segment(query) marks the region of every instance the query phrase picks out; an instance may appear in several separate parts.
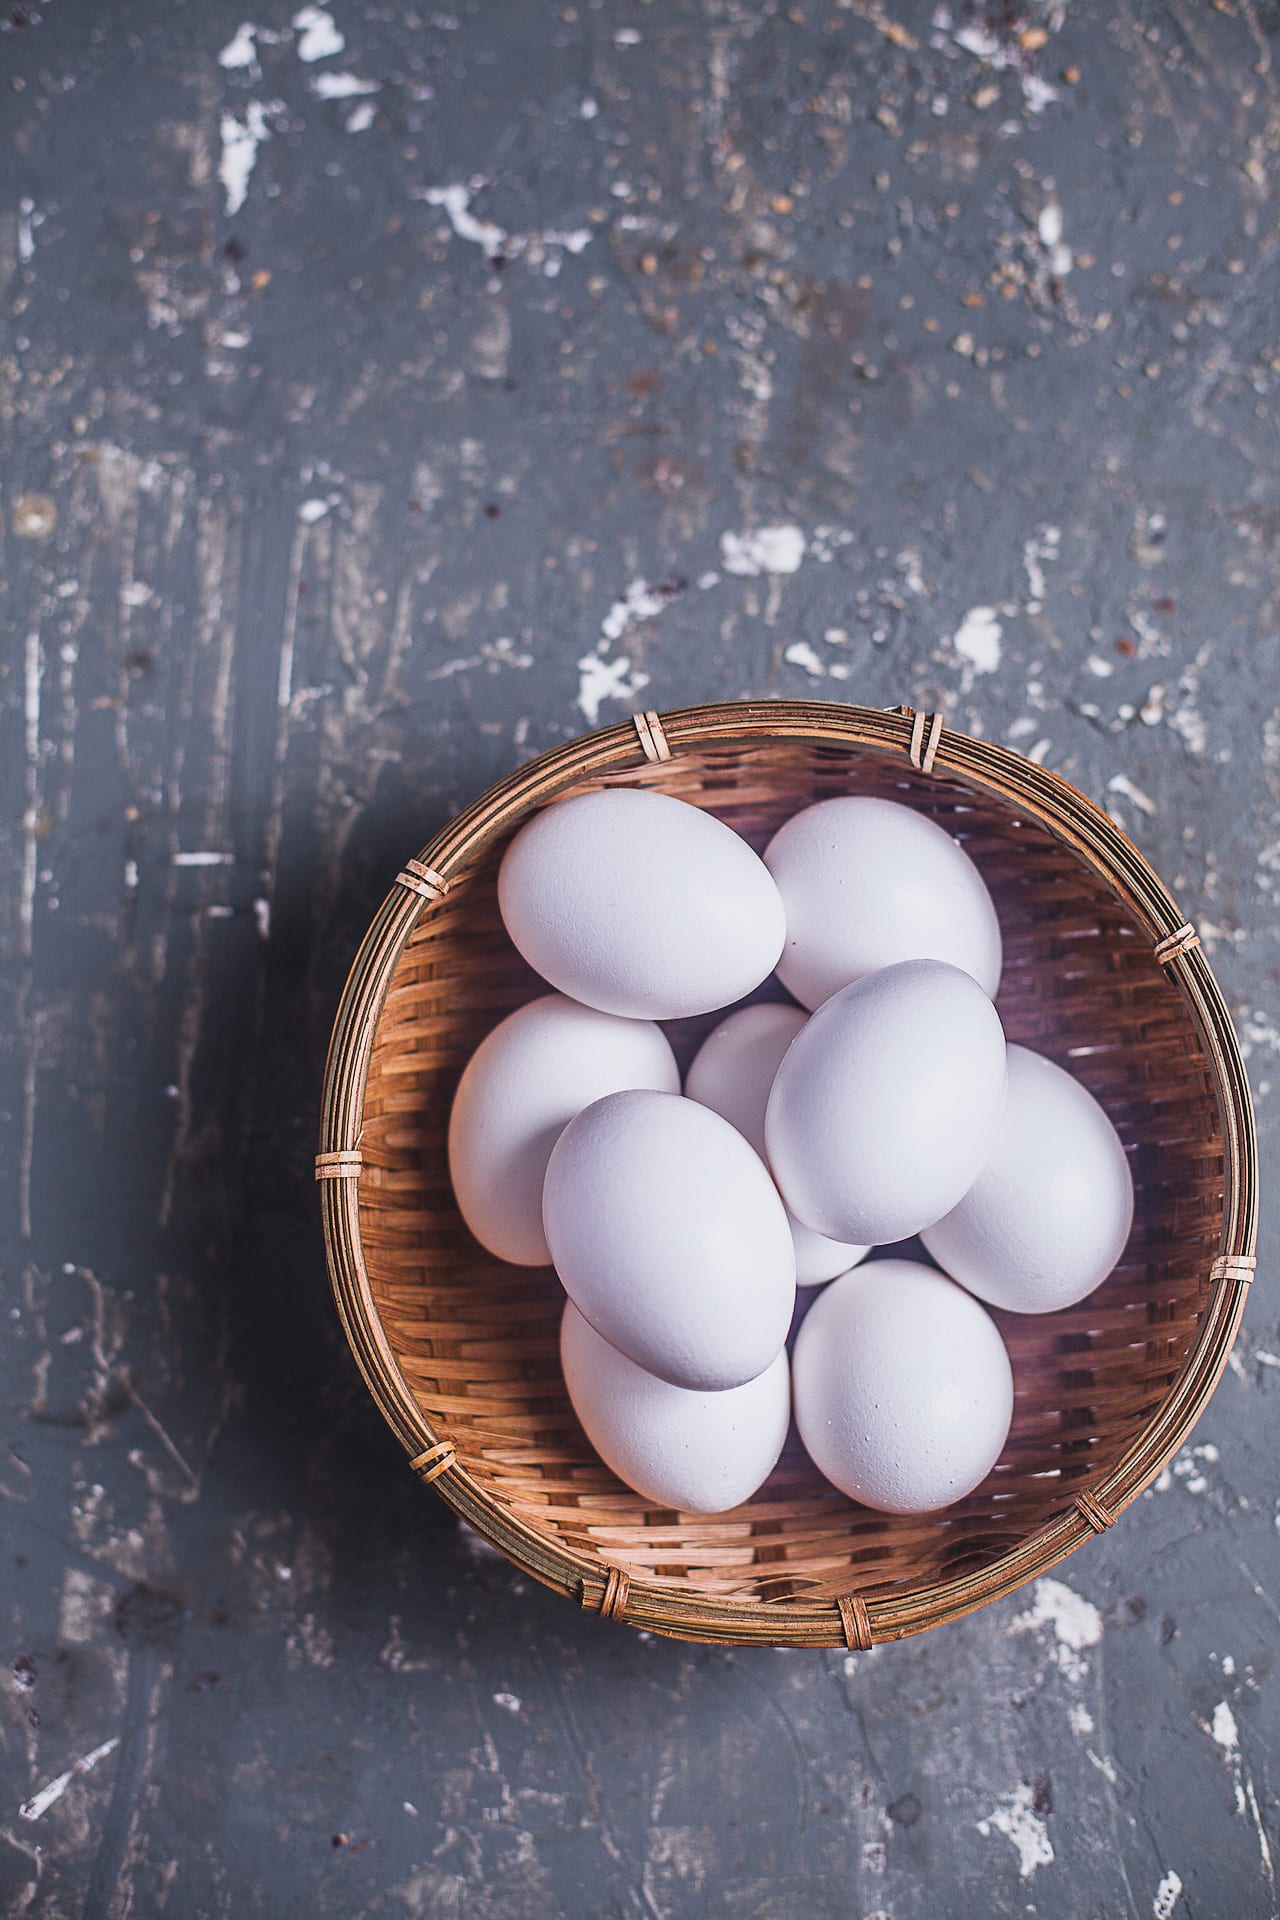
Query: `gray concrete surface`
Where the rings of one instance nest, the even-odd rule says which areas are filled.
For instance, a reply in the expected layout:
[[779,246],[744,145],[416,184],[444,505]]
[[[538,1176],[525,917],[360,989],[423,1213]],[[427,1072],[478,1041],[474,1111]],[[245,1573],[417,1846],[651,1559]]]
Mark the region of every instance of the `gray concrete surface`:
[[1267,1170],[1275,1171],[1280,820],[1278,12],[1260,0],[925,7],[898,0],[390,4],[28,0],[0,16],[4,642],[0,648],[4,1021],[0,1903],[8,1915],[530,1918],[554,1915],[1245,1920],[1275,1912],[1280,1354],[1272,1226],[1234,1363],[1187,1451],[1119,1526],[1038,1587],[951,1630],[861,1657],[689,1650],[596,1622],[523,1583],[416,1487],[354,1373],[329,1304],[311,1175],[322,1051],[346,964],[395,867],[454,809],[525,755],[632,706],[769,692],[945,706],[957,724],[1016,745],[1106,801],[1201,922],[1251,1055]]

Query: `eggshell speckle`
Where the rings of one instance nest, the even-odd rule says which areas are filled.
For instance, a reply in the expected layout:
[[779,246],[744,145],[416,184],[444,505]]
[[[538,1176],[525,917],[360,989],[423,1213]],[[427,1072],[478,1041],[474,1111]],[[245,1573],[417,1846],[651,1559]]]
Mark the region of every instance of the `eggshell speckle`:
[[870,1507],[890,1513],[931,1512],[964,1497],[986,1477],[1005,1444],[1013,1411],[1013,1372],[1000,1333],[983,1306],[944,1275],[911,1260],[887,1259],[870,1262],[819,1293],[797,1336],[793,1361],[794,1410],[802,1441],[818,1469],[844,1493]]
[[[731,1012],[706,1038],[687,1071],[685,1094],[720,1114],[743,1135],[762,1159],[766,1158],[765,1113],[772,1084],[781,1060],[808,1017],[804,1010],[783,1004],[761,1003]],[[869,1252],[869,1246],[832,1241],[788,1214],[795,1249],[797,1286],[819,1285],[854,1267]]]
[[638,1087],[678,1093],[678,1070],[668,1041],[656,1024],[621,1019],[552,993],[527,1003],[502,1020],[477,1047],[464,1070],[451,1110],[448,1149],[452,1186],[465,1222],[482,1245],[503,1260],[523,1265],[549,1265],[550,1255],[542,1224],[542,1190],[548,1157],[562,1129],[577,1112],[609,1092]]
[[787,1206],[806,1224],[832,1239],[877,1245],[909,1238],[950,1211],[974,1182],[993,1144],[1004,1101],[1006,1071],[1004,1033],[990,1000],[967,973],[935,960],[918,960],[889,967],[839,991],[817,1010],[791,1045],[775,1077],[765,1119],[769,1162]]
[[795,1299],[795,1258],[784,1207],[763,1163],[736,1130],[714,1112],[676,1094],[628,1090],[602,1098],[570,1121],[551,1152],[544,1189],[543,1219],[552,1258],[567,1293],[598,1333],[639,1365],[676,1385],[703,1391],[735,1387],[765,1371],[784,1344]]
[[781,951],[786,927],[781,900],[766,867],[742,838],[708,812],[664,794],[636,789],[613,789],[582,795],[548,807],[520,829],[503,858],[498,885],[501,914],[514,944],[533,968],[560,990],[585,1003],[619,1015],[657,1019],[684,1017],[722,1007],[750,992],[771,971]]
[[656,1504],[685,1511],[712,1513],[730,1510],[750,1497],[771,1473],[786,1438],[790,1407],[789,1370],[785,1351],[779,1353],[761,1375],[739,1386],[718,1392],[692,1391],[656,1378],[607,1343],[569,1301],[565,1305],[561,1330],[561,1358],[565,1380],[576,1414],[593,1448],[622,1480]]
[[924,1232],[925,1246],[942,1267],[970,1291],[995,1306],[1022,1313],[1050,1312],[1082,1300],[1107,1277],[1122,1253],[1133,1221],[1133,1184],[1122,1143],[1102,1107],[1074,1077],[1053,1062],[1021,1046],[1008,1047],[1008,1089],[1003,1117],[991,1152],[976,1181],[954,1209]]
[[868,796],[844,796],[820,802],[794,815],[774,836],[763,855],[783,898],[787,921],[786,945],[776,970],[786,988],[807,1007],[814,1009],[839,989],[879,969],[908,959],[933,958],[956,966],[971,975],[989,996],[994,997],[1002,968],[1002,938],[995,908],[979,871],[961,845],[926,815],[899,803]]

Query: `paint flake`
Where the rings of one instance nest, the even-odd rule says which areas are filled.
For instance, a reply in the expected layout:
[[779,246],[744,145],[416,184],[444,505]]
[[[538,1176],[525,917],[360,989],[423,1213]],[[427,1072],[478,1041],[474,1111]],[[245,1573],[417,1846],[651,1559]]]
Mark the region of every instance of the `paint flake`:
[[973,674],[988,674],[996,671],[1000,667],[1003,629],[994,608],[985,606],[971,608],[951,641],[955,651],[967,663]]
[[255,40],[259,28],[250,23],[241,23],[232,39],[218,54],[218,62],[226,70],[253,68],[257,66]]
[[323,7],[308,5],[299,10],[293,17],[293,26],[301,35],[296,49],[299,60],[310,63],[339,54],[345,49],[345,38],[337,28],[332,17]]
[[260,145],[271,136],[266,119],[267,106],[260,101],[248,101],[243,118],[229,111],[221,113],[219,125],[221,148],[218,176],[225,193],[226,214],[233,217],[244,205]]
[[592,728],[599,724],[600,708],[605,700],[630,698],[649,684],[649,676],[639,669],[632,671],[630,658],[623,656],[611,661],[602,658],[599,652],[593,651],[578,660],[579,686],[577,704]]
[[1170,1920],[1183,1889],[1183,1883],[1175,1870],[1169,1869],[1164,1874],[1158,1886],[1152,1909],[1153,1920]]
[[325,100],[336,100],[375,94],[381,90],[379,82],[347,72],[328,72],[315,75],[309,83],[310,89],[318,98]]
[[1083,1654],[1100,1641],[1103,1632],[1101,1615],[1096,1606],[1061,1582],[1053,1579],[1041,1579],[1035,1583],[1032,1607],[1013,1620],[1010,1631],[1020,1632],[1050,1627],[1055,1637],[1057,1665],[1066,1678],[1077,1684],[1084,1679],[1087,1669]]
[[720,540],[721,562],[724,572],[745,577],[791,574],[798,571],[805,554],[807,545],[805,535],[797,525],[781,524],[763,527],[747,533],[724,532]]
[[977,1830],[987,1838],[994,1831],[1004,1835],[1014,1847],[1018,1856],[1020,1880],[1029,1880],[1040,1866],[1051,1864],[1055,1857],[1044,1821],[1034,1811],[1035,1789],[1029,1784],[1023,1783],[986,1818],[977,1822]]

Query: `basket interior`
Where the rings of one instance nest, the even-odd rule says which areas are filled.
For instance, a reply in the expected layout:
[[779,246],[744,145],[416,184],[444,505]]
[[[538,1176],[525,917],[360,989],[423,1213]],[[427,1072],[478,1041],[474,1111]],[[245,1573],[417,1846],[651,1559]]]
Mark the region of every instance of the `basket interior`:
[[[971,1496],[941,1514],[897,1518],[869,1512],[835,1492],[811,1466],[793,1431],[778,1467],[757,1496],[733,1513],[706,1518],[653,1508],[605,1469],[578,1428],[558,1372],[558,1326],[563,1296],[553,1272],[509,1267],[488,1256],[465,1230],[452,1199],[445,1148],[451,1094],[472,1048],[512,1008],[546,989],[510,946],[497,913],[495,876],[508,831],[419,920],[397,964],[374,1040],[364,1106],[359,1221],[372,1296],[390,1346],[433,1431],[454,1441],[462,1463],[491,1500],[566,1549],[651,1581],[785,1606],[789,1597],[921,1588],[992,1563],[1048,1523],[1120,1455],[1168,1395],[1206,1302],[1223,1206],[1223,1135],[1212,1080],[1189,1010],[1153,958],[1151,943],[1083,858],[999,800],[947,777],[917,775],[896,756],[826,744],[761,739],[691,752],[604,783],[656,787],[714,811],[759,849],[785,817],[811,801],[853,791],[888,796],[926,811],[965,843],[992,890],[1004,927],[1006,961],[998,1008],[1009,1035],[1070,1067],[1107,1109],[1129,1153],[1136,1189],[1135,1224],[1124,1260],[1092,1298],[1049,1317],[996,1316],[1012,1357],[1017,1392],[1011,1434],[997,1467]],[[683,1066],[718,1015],[667,1027]]]

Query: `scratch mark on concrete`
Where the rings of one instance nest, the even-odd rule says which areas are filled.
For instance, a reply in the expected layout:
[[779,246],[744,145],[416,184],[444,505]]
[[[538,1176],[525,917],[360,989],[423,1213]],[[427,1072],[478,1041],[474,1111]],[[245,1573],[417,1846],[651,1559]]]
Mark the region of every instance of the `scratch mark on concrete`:
[[1224,1700],[1217,1704],[1207,1728],[1214,1743],[1220,1748],[1233,1781],[1237,1813],[1242,1816],[1247,1812],[1256,1831],[1260,1858],[1264,1874],[1274,1889],[1275,1882],[1274,1862],[1254,1783],[1241,1751],[1237,1722],[1229,1702]]

